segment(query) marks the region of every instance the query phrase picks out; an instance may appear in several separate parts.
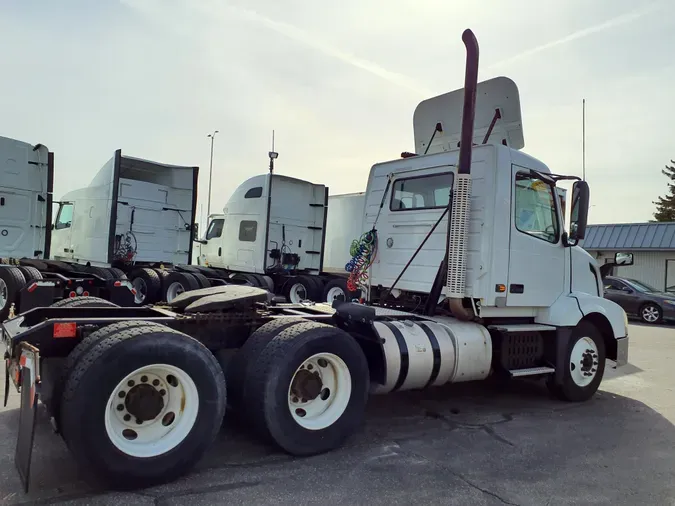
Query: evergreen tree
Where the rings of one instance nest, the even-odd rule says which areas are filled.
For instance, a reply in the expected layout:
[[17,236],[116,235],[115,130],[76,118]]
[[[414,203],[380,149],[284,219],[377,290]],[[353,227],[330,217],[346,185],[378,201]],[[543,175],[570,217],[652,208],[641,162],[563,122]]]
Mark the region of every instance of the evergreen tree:
[[[675,221],[675,166],[670,166],[666,165],[664,170],[660,171],[669,178],[671,182],[668,185],[668,194],[664,197],[659,197],[658,200],[653,202],[656,206],[656,211],[653,215],[656,222],[668,222]],[[671,164],[675,164],[675,160],[671,160]]]

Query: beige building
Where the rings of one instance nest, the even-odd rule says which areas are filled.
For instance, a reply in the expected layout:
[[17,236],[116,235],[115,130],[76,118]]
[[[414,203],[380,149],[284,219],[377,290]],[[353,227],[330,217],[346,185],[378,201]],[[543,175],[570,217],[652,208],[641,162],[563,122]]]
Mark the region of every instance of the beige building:
[[616,252],[629,252],[634,254],[634,264],[630,266],[613,268],[611,274],[618,276],[635,279],[652,286],[659,290],[675,291],[675,222],[639,223],[589,225],[586,232],[586,238],[579,244],[602,264],[612,261]]

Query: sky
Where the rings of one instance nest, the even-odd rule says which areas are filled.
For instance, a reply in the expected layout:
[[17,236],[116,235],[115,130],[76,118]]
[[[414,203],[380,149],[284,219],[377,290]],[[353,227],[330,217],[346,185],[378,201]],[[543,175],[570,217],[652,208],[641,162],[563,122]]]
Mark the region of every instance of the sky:
[[480,81],[504,74],[519,86],[526,152],[547,164],[554,173],[582,175],[582,99],[586,100],[586,174],[591,190],[590,223],[642,222],[652,219],[653,200],[667,191],[667,179],[660,171],[675,155],[674,91],[675,2],[667,0],[524,0],[471,2],[467,0],[343,0],[339,2],[283,0],[0,0],[0,135],[48,146],[55,154],[55,196],[86,185],[118,148],[127,155],[173,164],[200,166],[199,208],[206,213],[211,131],[218,130],[214,144],[211,212],[219,212],[234,189],[248,177],[266,172],[273,128],[278,153],[276,172],[328,185],[331,194],[364,191],[370,166],[414,150],[412,114],[419,101],[463,86],[465,51],[460,34],[471,27],[480,43]]

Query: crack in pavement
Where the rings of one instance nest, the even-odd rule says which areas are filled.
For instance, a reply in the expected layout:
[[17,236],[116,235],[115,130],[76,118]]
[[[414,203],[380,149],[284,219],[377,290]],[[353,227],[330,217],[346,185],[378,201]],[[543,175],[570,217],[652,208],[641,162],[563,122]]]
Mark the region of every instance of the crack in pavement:
[[496,440],[512,447],[516,447],[515,444],[504,437],[495,432],[492,426],[507,423],[513,420],[513,415],[508,413],[501,413],[502,420],[499,420],[482,424],[473,424],[454,421],[450,419],[446,416],[436,411],[426,408],[425,410],[424,416],[441,420],[450,426],[451,431],[461,428],[475,430],[481,430]]
[[482,493],[492,497],[509,506],[520,506],[519,504],[508,501],[496,493],[491,491],[476,484],[460,473],[456,471],[451,467],[441,461],[435,460],[410,450],[403,448],[398,441],[393,441],[398,445],[402,452],[410,457],[414,457],[425,461],[432,465],[435,465],[448,472],[476,490]]

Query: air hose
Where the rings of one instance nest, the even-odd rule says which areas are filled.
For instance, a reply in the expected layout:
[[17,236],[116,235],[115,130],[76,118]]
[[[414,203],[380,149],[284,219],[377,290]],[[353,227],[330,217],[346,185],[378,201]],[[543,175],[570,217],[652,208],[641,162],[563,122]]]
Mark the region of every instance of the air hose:
[[361,235],[361,237],[352,241],[350,249],[351,260],[345,265],[345,270],[350,273],[347,282],[347,288],[351,291],[357,291],[360,287],[364,287],[368,278],[368,270],[372,264],[375,258],[377,249],[377,232],[374,227],[373,229]]

